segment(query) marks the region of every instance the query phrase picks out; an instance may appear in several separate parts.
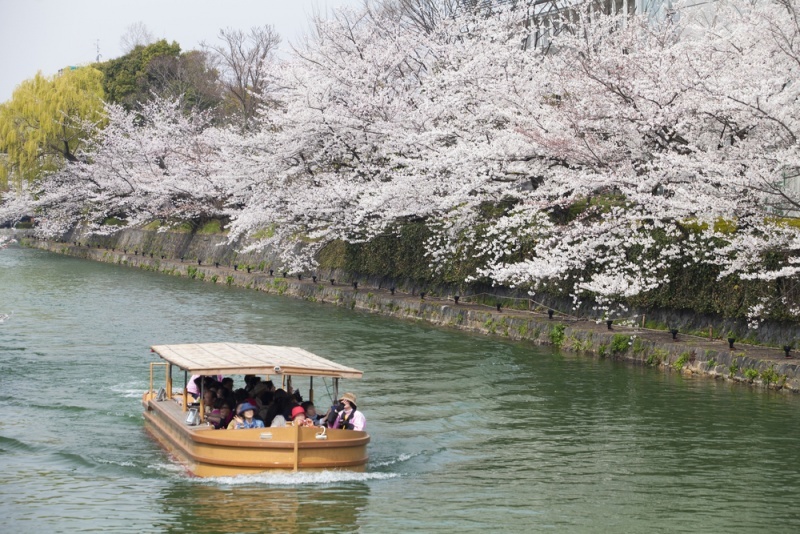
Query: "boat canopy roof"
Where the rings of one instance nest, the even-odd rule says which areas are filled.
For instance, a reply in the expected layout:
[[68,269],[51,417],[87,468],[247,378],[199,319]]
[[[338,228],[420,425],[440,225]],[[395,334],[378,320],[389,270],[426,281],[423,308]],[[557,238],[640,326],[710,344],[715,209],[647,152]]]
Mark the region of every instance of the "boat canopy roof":
[[155,345],[150,348],[166,361],[193,374],[209,375],[216,374],[252,374],[271,375],[282,374],[294,376],[320,376],[338,378],[362,378],[363,372],[358,370],[338,364],[300,348],[293,347],[233,343],[198,343],[194,344]]

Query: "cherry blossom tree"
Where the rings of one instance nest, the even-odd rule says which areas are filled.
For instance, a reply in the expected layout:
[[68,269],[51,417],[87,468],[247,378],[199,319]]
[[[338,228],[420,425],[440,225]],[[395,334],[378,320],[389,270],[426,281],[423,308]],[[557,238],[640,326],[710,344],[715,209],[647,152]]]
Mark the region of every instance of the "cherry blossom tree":
[[[116,216],[135,226],[151,220],[225,216],[231,219],[230,240],[245,239],[251,248],[275,246],[293,271],[312,267],[318,248],[335,239],[358,242],[401,230],[407,221],[424,221],[434,231],[426,253],[432,265],[444,272],[465,253],[476,257],[481,265],[469,278],[535,292],[545,290],[572,296],[576,304],[592,300],[604,314],[621,313],[628,302],[670,283],[671,276],[690,266],[707,265],[721,278],[781,283],[796,280],[800,255],[797,218],[800,198],[793,183],[798,173],[798,67],[800,35],[796,0],[758,1],[723,0],[708,6],[676,5],[672,12],[653,10],[637,15],[598,12],[596,6],[566,2],[565,9],[547,11],[532,25],[530,11],[497,5],[488,10],[464,10],[413,24],[403,9],[342,10],[329,20],[315,19],[313,32],[288,60],[262,63],[261,79],[270,80],[269,99],[249,116],[248,128],[211,128],[206,114],[181,112],[173,101],[157,100],[134,114],[109,105],[107,127],[80,161],[42,180],[29,198],[44,217],[42,227],[56,232],[81,220]],[[755,320],[776,307],[794,310],[796,293],[772,291],[749,309]]]
[[[549,50],[526,49],[525,13],[507,9],[490,18],[469,16],[441,21],[436,31],[416,31],[390,12],[342,12],[333,20],[317,22],[317,36],[282,71],[284,111],[265,128],[277,150],[266,158],[270,179],[259,183],[234,223],[235,234],[269,235],[257,246],[303,235],[320,244],[335,238],[359,242],[412,218],[425,219],[437,232],[428,252],[433,264],[443,267],[466,248],[486,259],[476,276],[497,283],[535,290],[542,286],[605,303],[627,299],[665,284],[674,268],[703,262],[721,267],[720,276],[768,278],[793,276],[795,230],[785,217],[794,200],[782,183],[796,165],[793,128],[794,92],[785,82],[792,79],[794,53],[780,42],[792,43],[791,7],[762,3],[751,7],[720,3],[713,12],[687,9],[681,16],[657,22],[649,16],[602,15],[576,8],[558,22],[566,29],[551,37]],[[512,208],[489,223],[478,221],[482,204],[503,202]],[[765,271],[764,257],[779,249],[788,254],[785,262]],[[777,68],[763,57],[783,57]],[[311,258],[296,258],[298,269]]]
[[108,126],[99,133],[80,161],[46,177],[40,182],[34,207],[42,212],[42,231],[48,234],[61,233],[82,219],[90,223],[92,230],[101,233],[115,231],[120,228],[103,226],[103,219],[112,216],[124,221],[129,226],[137,226],[155,220],[187,220],[223,214],[227,196],[222,186],[225,182],[216,175],[219,171],[218,144],[208,127],[209,113],[183,113],[180,101],[157,98],[142,105],[138,112],[129,112],[117,105],[107,105]]
[[[784,186],[786,175],[796,169],[796,92],[791,82],[796,71],[792,10],[776,4],[737,5],[719,4],[712,18],[706,13],[687,13],[681,25],[638,18],[604,17],[579,11],[571,15],[570,29],[551,40],[557,52],[543,58],[543,75],[535,84],[552,92],[550,96],[525,90],[527,106],[549,102],[545,113],[518,116],[511,123],[529,139],[522,147],[528,175],[539,174],[532,190],[513,195],[518,205],[493,225],[497,238],[483,243],[493,257],[480,274],[498,283],[534,288],[548,282],[576,297],[590,296],[599,301],[630,298],[669,282],[668,273],[677,266],[703,262],[721,266],[720,274],[768,280],[796,275],[796,229],[779,209],[794,202]],[[519,259],[521,238],[533,246]],[[775,251],[782,253],[784,260],[775,263]]]
[[[415,41],[414,35],[399,28],[391,18],[372,12],[341,11],[331,20],[317,20],[314,34],[306,45],[295,49],[295,59],[280,68],[278,85],[282,89],[272,96],[281,103],[262,115],[261,133],[251,138],[256,145],[269,144],[275,148],[269,156],[257,150],[264,166],[260,174],[264,177],[232,224],[233,235],[264,235],[263,228],[271,229],[257,247],[302,234],[318,245],[340,236],[353,241],[366,239],[398,216],[395,208],[388,217],[384,215],[383,199],[392,194],[396,170],[392,168],[393,154],[398,148],[392,139],[402,135],[403,115],[409,105],[407,95],[415,90],[426,66],[424,60],[427,50]],[[314,246],[306,246],[304,257],[292,260],[298,269],[313,256]],[[421,197],[411,194],[403,198],[415,206]]]

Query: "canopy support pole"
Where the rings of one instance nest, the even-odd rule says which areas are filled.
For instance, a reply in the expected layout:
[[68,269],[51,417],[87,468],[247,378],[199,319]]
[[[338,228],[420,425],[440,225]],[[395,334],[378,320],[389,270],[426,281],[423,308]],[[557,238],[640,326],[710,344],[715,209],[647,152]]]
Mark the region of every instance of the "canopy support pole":
[[333,382],[334,392],[334,397],[332,400],[332,404],[337,404],[340,398],[338,390],[339,388],[339,378],[334,378]]
[[205,420],[204,391],[204,377],[201,377],[199,406],[200,420],[201,422]]
[[188,410],[188,372],[184,370],[184,381],[183,396],[182,411],[185,412]]
[[294,460],[293,471],[296,472],[298,471],[299,461],[299,439],[301,426],[297,425],[298,426],[293,426],[294,432]]

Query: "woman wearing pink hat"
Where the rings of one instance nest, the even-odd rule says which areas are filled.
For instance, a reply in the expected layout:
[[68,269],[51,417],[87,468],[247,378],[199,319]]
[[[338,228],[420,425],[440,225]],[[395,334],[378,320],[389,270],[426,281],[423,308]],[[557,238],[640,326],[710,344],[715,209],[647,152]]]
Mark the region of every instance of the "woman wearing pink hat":
[[365,431],[366,421],[365,416],[361,412],[357,410],[356,399],[355,394],[347,392],[340,398],[340,405],[341,409],[337,409],[338,415],[331,428],[338,428],[350,430]]

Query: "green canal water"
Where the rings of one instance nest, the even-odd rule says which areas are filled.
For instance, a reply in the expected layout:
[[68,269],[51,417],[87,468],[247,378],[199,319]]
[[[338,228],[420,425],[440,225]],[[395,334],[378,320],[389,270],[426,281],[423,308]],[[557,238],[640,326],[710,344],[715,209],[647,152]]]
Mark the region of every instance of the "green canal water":
[[[14,313],[0,328],[0,529],[4,532],[323,532],[721,532],[800,532],[800,398],[672,374],[374,316],[326,306],[12,247],[0,252],[0,313]],[[366,473],[277,474],[201,480],[187,477],[144,432],[139,398],[148,381],[149,345],[217,340],[295,345],[365,371],[364,380],[344,383],[343,389],[355,392],[368,419],[370,462]],[[325,388],[316,384],[319,405]]]

